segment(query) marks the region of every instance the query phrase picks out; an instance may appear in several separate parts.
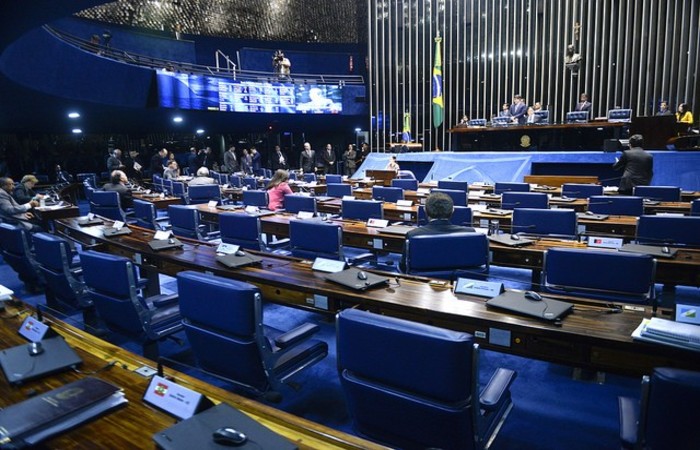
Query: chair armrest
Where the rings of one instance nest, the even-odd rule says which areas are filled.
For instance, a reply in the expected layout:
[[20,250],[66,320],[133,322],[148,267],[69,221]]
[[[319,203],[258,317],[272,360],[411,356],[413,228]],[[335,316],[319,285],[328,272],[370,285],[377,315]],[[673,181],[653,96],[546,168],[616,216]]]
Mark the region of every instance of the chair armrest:
[[348,258],[347,263],[350,265],[355,265],[360,263],[365,262],[376,260],[377,256],[376,254],[370,252],[366,252],[358,255],[352,258]]
[[70,273],[75,277],[82,277],[83,271],[82,267],[76,267],[78,268],[69,269]]
[[318,325],[309,323],[305,323],[295,328],[276,337],[275,342],[276,346],[282,349],[288,348],[308,338],[320,330]]
[[489,381],[487,385],[481,393],[479,401],[482,408],[487,411],[490,412],[498,409],[502,400],[505,398],[504,394],[508,393],[510,386],[518,374],[511,369],[498,368]]
[[267,247],[271,249],[280,249],[288,246],[290,242],[289,238],[284,238],[282,239],[278,239],[272,242],[267,243],[266,246]]
[[640,408],[639,400],[628,397],[618,397],[619,409],[620,436],[622,447],[631,449],[635,447],[637,440],[638,424]]
[[139,289],[144,289],[147,285],[149,280],[145,278],[139,278],[137,279],[136,280],[136,289],[141,290]]
[[161,308],[169,306],[178,303],[178,294],[164,294],[160,295],[154,296],[146,299],[147,303],[151,303],[156,308]]

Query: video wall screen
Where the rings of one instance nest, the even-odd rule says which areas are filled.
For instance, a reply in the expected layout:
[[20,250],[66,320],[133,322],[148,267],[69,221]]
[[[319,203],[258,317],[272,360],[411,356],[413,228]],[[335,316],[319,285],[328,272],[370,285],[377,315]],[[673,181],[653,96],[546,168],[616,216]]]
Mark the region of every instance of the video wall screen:
[[343,114],[343,88],[335,85],[298,85],[294,83],[238,81],[224,78],[171,72],[164,70],[158,70],[157,77],[160,107],[187,109],[234,112],[304,114]]

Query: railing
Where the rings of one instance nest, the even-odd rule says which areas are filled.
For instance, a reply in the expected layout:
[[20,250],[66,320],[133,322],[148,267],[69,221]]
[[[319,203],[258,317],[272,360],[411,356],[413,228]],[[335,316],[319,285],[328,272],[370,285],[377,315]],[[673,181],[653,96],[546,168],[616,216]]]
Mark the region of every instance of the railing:
[[[364,77],[356,75],[308,74],[295,74],[286,76],[283,80],[276,74],[263,71],[238,70],[234,62],[218,49],[216,53],[216,66],[209,66],[176,61],[136,54],[89,41],[58,30],[45,24],[43,28],[50,34],[68,44],[87,52],[94,53],[102,57],[128,64],[154,69],[165,69],[180,72],[208,75],[243,81],[272,82],[283,81],[289,83],[346,85],[364,85]],[[219,57],[226,62],[225,71],[221,71]]]

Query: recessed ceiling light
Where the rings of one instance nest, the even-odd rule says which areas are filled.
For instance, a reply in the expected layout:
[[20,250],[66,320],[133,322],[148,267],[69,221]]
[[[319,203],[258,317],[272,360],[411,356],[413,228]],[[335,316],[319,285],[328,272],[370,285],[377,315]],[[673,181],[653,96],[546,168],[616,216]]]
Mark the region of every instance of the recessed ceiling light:
[[179,123],[183,122],[183,118],[180,116],[175,116],[173,119],[174,122]]
[[82,133],[82,129],[78,128],[74,128],[73,130],[72,128],[72,133],[76,134],[80,134]]
[[197,129],[196,132],[198,134],[202,134],[206,131],[203,129]]
[[68,117],[72,119],[79,118],[80,116],[81,115],[77,112],[70,112],[68,115]]

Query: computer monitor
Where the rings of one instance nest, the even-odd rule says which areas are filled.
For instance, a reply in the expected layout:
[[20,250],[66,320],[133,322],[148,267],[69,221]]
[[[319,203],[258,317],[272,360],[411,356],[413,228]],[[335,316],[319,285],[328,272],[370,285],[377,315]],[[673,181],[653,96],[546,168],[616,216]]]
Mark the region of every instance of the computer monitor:
[[608,122],[631,122],[632,110],[630,109],[612,109],[608,111]]
[[587,122],[589,114],[588,111],[571,111],[566,113],[566,123],[576,123]]
[[491,123],[495,126],[504,126],[510,124],[512,120],[512,118],[508,117],[493,117]]
[[535,116],[539,117],[539,122],[536,123],[540,124],[548,124],[549,122],[549,111],[547,110],[541,110],[539,111],[535,111]]
[[470,119],[468,123],[469,126],[486,126],[486,119]]

